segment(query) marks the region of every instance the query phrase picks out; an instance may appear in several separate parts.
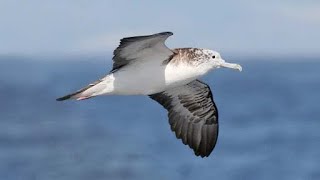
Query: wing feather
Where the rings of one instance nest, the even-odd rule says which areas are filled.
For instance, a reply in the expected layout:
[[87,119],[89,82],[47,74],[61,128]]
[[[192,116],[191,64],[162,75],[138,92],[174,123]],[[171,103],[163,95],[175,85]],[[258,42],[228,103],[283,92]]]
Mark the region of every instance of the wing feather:
[[151,98],[165,107],[168,111],[169,123],[171,126],[171,130],[174,131],[177,138],[182,140],[182,142],[194,150],[195,155],[203,157],[209,156],[216,144],[218,135],[218,113],[217,108],[213,100],[211,91],[208,85],[198,80],[196,80],[186,85],[179,87],[156,94],[150,95]]
[[124,38],[120,40],[120,44],[114,51],[113,61],[114,61],[112,72],[113,72],[122,67],[128,64],[133,61],[148,59],[152,60],[152,57],[160,57],[160,59],[164,61],[171,57],[173,53],[165,44],[165,39],[174,34],[171,32],[161,32],[163,33],[152,34],[154,35],[140,36],[130,37]]

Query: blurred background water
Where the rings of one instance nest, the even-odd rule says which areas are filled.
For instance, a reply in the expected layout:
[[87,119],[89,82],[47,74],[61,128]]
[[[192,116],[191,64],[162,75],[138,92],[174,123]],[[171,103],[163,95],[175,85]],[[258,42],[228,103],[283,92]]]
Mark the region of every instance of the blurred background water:
[[[320,112],[319,107],[320,93],[320,53],[319,49],[320,29],[320,1],[303,1],[299,0],[281,1],[277,0],[259,1],[238,0],[216,1],[211,0],[181,1],[164,0],[158,1],[121,1],[117,0],[91,1],[80,0],[56,1],[30,0],[26,1],[0,0],[0,180],[70,180],[171,179],[262,180],[279,179],[283,180],[320,179]],[[209,158],[195,157],[191,149],[181,143],[170,130],[166,112],[160,105],[144,96],[115,96],[101,97],[79,102],[74,101],[56,102],[56,98],[78,89],[105,75],[111,68],[111,53],[119,43],[119,39],[123,37],[151,34],[170,30],[175,34],[166,41],[167,47],[195,47],[212,49],[220,52],[223,58],[231,62],[240,63],[243,67],[243,72],[221,69],[215,71],[202,78],[211,86],[219,110],[220,122],[219,138],[215,149]]]
[[306,58],[302,61],[275,59],[269,62],[259,58],[249,61],[238,61],[243,67],[243,72],[221,69],[214,71],[202,79],[211,86],[220,116],[220,132],[217,145],[209,158],[197,158],[190,149],[175,138],[169,127],[166,111],[155,102],[144,96],[106,96],[83,101],[55,102],[57,97],[73,91],[101,77],[110,70],[110,64],[106,63],[107,58],[93,57],[85,60],[80,58],[76,61],[60,58],[54,60],[34,59],[26,57],[1,56],[0,64],[0,180],[33,179],[85,180],[90,179],[215,179],[223,180],[232,179],[266,179],[286,179],[290,180],[311,179],[320,179],[320,113],[319,109],[320,91],[320,62],[315,58]]

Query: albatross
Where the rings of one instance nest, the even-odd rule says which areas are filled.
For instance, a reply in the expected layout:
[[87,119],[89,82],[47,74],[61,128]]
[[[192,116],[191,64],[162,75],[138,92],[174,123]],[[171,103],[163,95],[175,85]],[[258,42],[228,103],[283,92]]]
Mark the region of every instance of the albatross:
[[56,101],[61,101],[71,99],[82,100],[102,95],[146,95],[160,104],[168,111],[169,124],[177,139],[181,139],[183,143],[191,148],[196,156],[207,157],[211,154],[216,144],[218,136],[218,110],[209,86],[198,79],[210,71],[221,67],[234,69],[242,71],[242,67],[238,64],[229,63],[222,59],[219,53],[212,50],[200,48],[183,48],[169,49],[165,44],[166,39],[174,34],[171,32],[161,32],[156,34],[141,36],[127,37],[120,40],[120,45],[113,51],[113,66],[111,71],[104,77],[75,92],[59,98]]

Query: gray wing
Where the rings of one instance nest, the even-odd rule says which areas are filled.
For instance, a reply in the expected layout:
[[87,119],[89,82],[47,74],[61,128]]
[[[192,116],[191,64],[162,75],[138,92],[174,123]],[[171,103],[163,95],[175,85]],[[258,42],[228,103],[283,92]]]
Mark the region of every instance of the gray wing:
[[159,93],[150,95],[151,98],[159,103],[168,110],[169,122],[171,126],[171,130],[174,131],[177,138],[182,140],[183,143],[194,150],[195,155],[203,157],[209,156],[216,144],[218,136],[218,113],[217,108],[213,100],[212,94],[209,86],[199,80],[195,80],[189,84]]
[[171,32],[164,32],[155,34],[151,35],[143,36],[130,37],[124,38],[120,40],[120,44],[117,49],[114,50],[113,55],[113,60],[114,62],[112,72],[135,60],[140,60],[149,58],[151,61],[153,57],[156,57],[165,60],[171,57],[173,53],[170,49],[165,46],[165,40],[170,36],[174,34]]

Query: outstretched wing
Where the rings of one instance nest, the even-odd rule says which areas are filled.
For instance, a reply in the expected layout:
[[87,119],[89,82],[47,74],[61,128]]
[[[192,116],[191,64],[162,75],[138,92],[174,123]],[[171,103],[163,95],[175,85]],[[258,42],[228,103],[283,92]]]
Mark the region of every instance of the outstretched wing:
[[171,130],[175,132],[177,138],[182,140],[183,143],[194,150],[195,155],[203,157],[210,155],[216,144],[218,135],[218,113],[217,108],[213,100],[209,86],[199,80],[195,80],[189,84],[159,93],[150,95],[151,98],[159,103],[168,110],[169,122],[171,126]]
[[114,53],[113,60],[114,62],[112,72],[135,60],[149,59],[151,60],[155,57],[165,60],[169,58],[174,54],[165,44],[165,40],[174,33],[170,32],[161,32],[163,33],[152,34],[154,35],[142,36],[130,37],[124,38],[120,40],[120,44],[117,49],[114,50],[113,55]]

